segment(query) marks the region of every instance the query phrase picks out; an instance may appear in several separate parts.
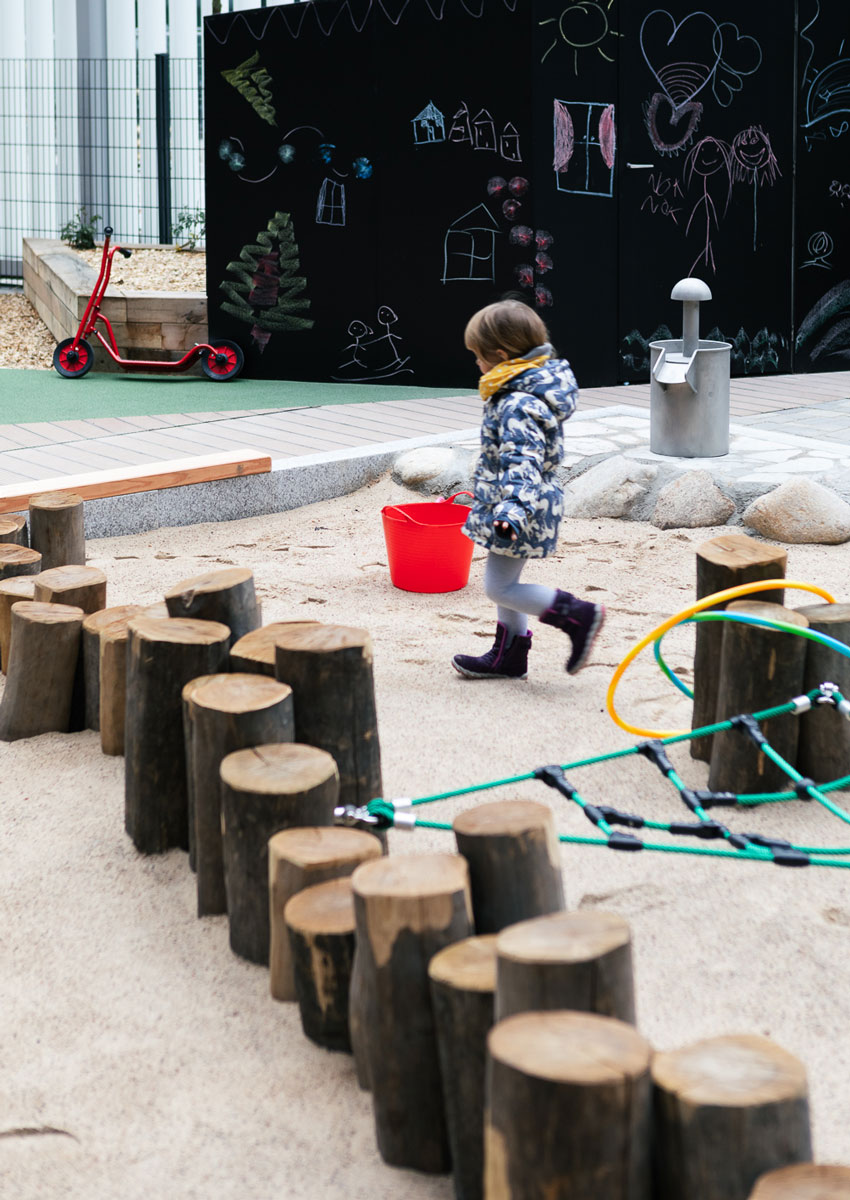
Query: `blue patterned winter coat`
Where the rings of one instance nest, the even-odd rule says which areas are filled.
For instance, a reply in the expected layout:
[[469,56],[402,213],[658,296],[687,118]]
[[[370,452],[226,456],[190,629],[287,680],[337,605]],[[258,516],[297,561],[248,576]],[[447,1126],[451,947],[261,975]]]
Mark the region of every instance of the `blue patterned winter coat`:
[[[555,548],[563,509],[563,494],[554,474],[563,457],[562,423],[575,411],[578,388],[568,361],[554,358],[513,378],[484,403],[481,431],[481,452],[473,477],[474,501],[462,531],[476,543],[498,553],[519,558],[547,557]],[[517,541],[509,543],[495,539],[493,521],[509,520],[518,533]]]

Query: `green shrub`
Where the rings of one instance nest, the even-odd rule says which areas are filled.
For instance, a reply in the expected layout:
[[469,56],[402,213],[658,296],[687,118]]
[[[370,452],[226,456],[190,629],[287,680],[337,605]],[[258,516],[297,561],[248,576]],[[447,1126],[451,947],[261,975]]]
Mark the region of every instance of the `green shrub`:
[[193,209],[185,207],[179,211],[173,230],[178,250],[194,250],[198,240],[205,235],[205,211],[201,209]]
[[60,239],[76,249],[91,249],[95,247],[94,235],[96,223],[102,219],[98,214],[87,219],[85,206],[83,207],[63,226],[60,232]]

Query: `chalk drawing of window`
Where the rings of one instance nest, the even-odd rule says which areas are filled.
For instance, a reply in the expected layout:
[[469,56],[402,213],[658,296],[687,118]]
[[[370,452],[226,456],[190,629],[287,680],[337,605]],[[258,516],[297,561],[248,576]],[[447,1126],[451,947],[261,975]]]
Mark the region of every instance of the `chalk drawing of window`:
[[516,128],[512,123],[508,122],[505,126],[500,138],[500,153],[502,158],[511,161],[522,162],[521,157],[519,135]]
[[428,105],[412,120],[415,144],[424,144],[445,141],[445,128],[443,115],[430,100]]
[[345,186],[328,178],[325,178],[319,192],[316,210],[316,223],[337,226],[346,226],[346,203]]
[[472,122],[475,150],[484,150],[495,151],[497,147],[495,130],[492,118],[487,110],[481,109]]
[[484,204],[480,204],[452,222],[447,231],[444,242],[444,266],[442,282],[459,281],[495,281],[495,238],[501,231],[491,213]]
[[472,135],[468,107],[464,101],[452,119],[452,124],[449,131],[449,141],[456,143],[467,142],[472,143]]
[[564,101],[555,99],[554,104],[554,164],[557,190],[568,193],[612,197],[613,185],[616,142],[615,110],[613,105],[580,101]]

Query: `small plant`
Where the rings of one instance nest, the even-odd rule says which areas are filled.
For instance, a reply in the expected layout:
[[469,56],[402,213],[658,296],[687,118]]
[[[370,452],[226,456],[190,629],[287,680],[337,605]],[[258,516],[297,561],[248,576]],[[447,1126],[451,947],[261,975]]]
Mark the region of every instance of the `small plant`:
[[197,241],[205,235],[205,211],[201,209],[192,209],[185,206],[178,214],[173,230],[177,243],[177,250],[191,251],[195,249]]
[[60,232],[60,239],[75,249],[91,249],[95,247],[94,235],[96,223],[102,219],[98,214],[87,219],[85,206],[83,207],[63,226]]

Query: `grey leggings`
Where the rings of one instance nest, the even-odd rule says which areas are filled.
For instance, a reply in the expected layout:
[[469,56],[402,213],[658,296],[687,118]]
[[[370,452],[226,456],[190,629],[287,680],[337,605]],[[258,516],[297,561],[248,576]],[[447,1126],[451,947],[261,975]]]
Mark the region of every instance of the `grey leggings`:
[[506,627],[510,636],[524,636],[528,629],[526,614],[539,616],[554,604],[556,596],[556,589],[534,584],[520,584],[519,578],[527,560],[496,553],[490,551],[485,566],[484,584],[485,592],[489,600],[496,604],[498,621]]

